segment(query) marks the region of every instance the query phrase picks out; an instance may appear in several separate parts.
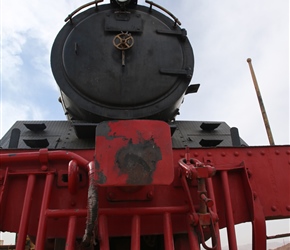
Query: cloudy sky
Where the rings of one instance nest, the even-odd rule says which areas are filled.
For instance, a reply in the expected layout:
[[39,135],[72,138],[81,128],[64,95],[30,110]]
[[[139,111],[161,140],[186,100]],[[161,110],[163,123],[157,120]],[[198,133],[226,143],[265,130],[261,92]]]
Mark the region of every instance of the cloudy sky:
[[[191,83],[201,83],[199,93],[186,96],[179,119],[192,120],[225,121],[231,126],[238,127],[242,138],[250,145],[266,145],[268,141],[254,88],[246,59],[251,56],[276,144],[284,144],[289,143],[289,0],[283,0],[276,1],[270,0],[245,0],[241,1],[233,0],[185,0],[173,1],[157,0],[156,2],[170,10],[177,16],[182,23],[182,27],[186,28],[195,53],[195,73]],[[65,119],[61,106],[57,100],[59,93],[50,69],[50,49],[57,33],[64,24],[63,20],[72,10],[85,3],[84,0],[67,1],[63,0],[51,1],[25,0],[27,1],[1,1],[1,117],[0,132],[2,136],[16,120],[34,120],[41,119],[54,120]],[[139,0],[139,4],[145,4],[144,0]]]
[[[155,2],[165,7],[176,15],[182,23],[182,27],[186,28],[195,53],[195,73],[191,83],[200,83],[201,87],[197,94],[186,96],[179,120],[192,120],[225,121],[231,126],[238,127],[242,138],[250,145],[267,145],[268,141],[254,88],[246,59],[251,56],[276,144],[289,144],[289,0],[238,0],[155,0]],[[50,50],[56,34],[64,24],[63,19],[75,9],[87,1],[81,0],[69,1],[65,0],[49,1],[30,0],[22,1],[1,1],[1,73],[1,97],[0,136],[4,135],[11,125],[17,120],[65,120],[61,106],[58,102],[59,91],[50,69]],[[145,0],[139,0],[139,4],[145,4]]]

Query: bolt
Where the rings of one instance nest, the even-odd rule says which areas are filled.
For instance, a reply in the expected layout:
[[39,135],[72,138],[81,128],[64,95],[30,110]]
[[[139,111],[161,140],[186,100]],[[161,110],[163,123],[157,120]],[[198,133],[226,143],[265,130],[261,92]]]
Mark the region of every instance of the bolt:
[[253,177],[252,176],[252,173],[248,168],[247,173],[249,178]]
[[41,168],[42,171],[47,171],[48,169],[49,168],[45,165],[42,165]]
[[199,221],[196,221],[193,214],[189,214],[188,217],[189,224],[193,225],[197,225],[197,222]]
[[253,192],[253,197],[255,201],[257,197],[257,196],[256,192]]
[[113,200],[115,195],[113,195],[115,194],[111,192],[107,194],[107,199],[109,200]]
[[147,194],[147,198],[151,200],[153,199],[153,191],[149,191]]
[[273,205],[272,207],[271,205],[271,210],[275,212],[276,210],[277,212],[277,207]]
[[188,219],[192,224],[194,221],[194,219],[192,214],[190,214],[188,215]]

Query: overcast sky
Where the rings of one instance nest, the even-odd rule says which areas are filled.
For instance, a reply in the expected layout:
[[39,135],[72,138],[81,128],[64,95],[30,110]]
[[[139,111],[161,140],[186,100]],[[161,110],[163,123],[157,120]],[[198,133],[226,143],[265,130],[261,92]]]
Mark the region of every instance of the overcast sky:
[[[268,141],[254,88],[246,59],[251,56],[276,144],[289,144],[289,0],[245,0],[241,1],[233,0],[180,0],[176,1],[154,0],[159,4],[163,6],[175,14],[182,23],[182,27],[186,28],[195,54],[195,73],[192,79],[192,83],[201,83],[199,93],[186,96],[185,101],[181,108],[181,114],[177,119],[193,120],[224,121],[231,126],[238,127],[242,138],[250,145],[266,145]],[[57,33],[64,24],[63,19],[73,10],[86,2],[84,0],[68,1],[63,0],[51,1],[25,0],[27,1],[1,1],[1,115],[0,134],[3,135],[16,120],[61,120],[65,119],[61,106],[57,100],[59,92],[50,69],[50,49]],[[145,4],[145,0],[139,1],[140,4]]]
[[[181,115],[176,119],[187,120],[225,121],[231,126],[238,127],[242,138],[250,145],[267,145],[268,141],[257,99],[246,59],[251,56],[276,144],[289,144],[289,0],[213,0],[153,0],[177,16],[188,33],[195,55],[195,72],[192,79],[192,83],[201,83],[200,89],[198,93],[186,96],[185,101],[181,108]],[[58,102],[59,92],[50,69],[50,50],[55,37],[60,29],[64,24],[63,19],[75,9],[87,1],[82,0],[68,1],[64,0],[50,1],[29,0],[23,1],[1,1],[1,109],[0,136],[4,135],[16,120],[64,120],[65,116],[61,106]],[[140,4],[145,4],[145,0],[139,1]]]

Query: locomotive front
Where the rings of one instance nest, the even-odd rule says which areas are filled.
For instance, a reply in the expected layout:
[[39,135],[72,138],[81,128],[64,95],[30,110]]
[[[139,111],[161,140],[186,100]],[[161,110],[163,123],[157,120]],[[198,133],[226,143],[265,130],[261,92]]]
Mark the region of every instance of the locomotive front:
[[[56,38],[52,49],[51,60],[52,71],[61,91],[61,102],[69,120],[74,120],[97,123],[105,120],[126,119],[154,119],[166,121],[172,121],[178,113],[181,104],[186,93],[192,93],[197,91],[198,85],[188,86],[192,77],[194,64],[194,58],[192,49],[186,34],[186,30],[180,28],[178,19],[166,10],[150,1],[145,1],[151,6],[147,7],[137,5],[137,1],[112,0],[110,4],[98,5],[98,1],[92,2],[95,6],[73,17],[74,12],[67,19],[67,23],[61,30]],[[173,19],[155,10],[158,7],[168,13]]]

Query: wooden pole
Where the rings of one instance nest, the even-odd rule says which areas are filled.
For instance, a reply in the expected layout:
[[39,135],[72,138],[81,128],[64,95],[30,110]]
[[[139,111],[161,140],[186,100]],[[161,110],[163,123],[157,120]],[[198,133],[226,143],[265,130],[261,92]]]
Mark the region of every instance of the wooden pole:
[[261,94],[259,88],[258,84],[254,71],[253,67],[251,62],[252,62],[251,58],[248,58],[247,61],[248,62],[251,74],[255,88],[258,100],[262,114],[265,126],[269,141],[270,145],[275,145],[270,126],[266,112],[263,102]]

